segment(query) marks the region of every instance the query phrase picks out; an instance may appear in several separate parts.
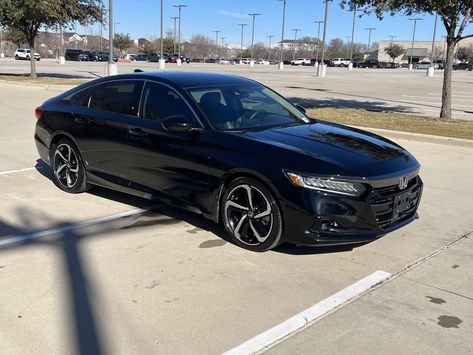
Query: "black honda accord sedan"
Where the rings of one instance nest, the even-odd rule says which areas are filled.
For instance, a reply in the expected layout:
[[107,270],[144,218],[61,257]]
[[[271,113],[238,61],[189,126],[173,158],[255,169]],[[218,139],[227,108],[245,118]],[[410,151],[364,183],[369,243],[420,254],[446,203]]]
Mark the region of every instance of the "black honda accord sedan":
[[151,199],[156,198],[202,214],[216,222],[222,222],[231,239],[239,246],[256,251],[268,250],[284,242],[306,245],[331,245],[369,242],[409,223],[416,218],[422,191],[422,181],[418,174],[420,166],[414,157],[398,145],[382,137],[360,130],[307,117],[302,107],[293,105],[264,85],[249,79],[224,74],[180,72],[158,72],[113,76],[86,83],[49,100],[36,109],[37,121],[35,139],[40,156],[52,168],[54,182],[61,189],[70,193],[84,192],[94,184]]

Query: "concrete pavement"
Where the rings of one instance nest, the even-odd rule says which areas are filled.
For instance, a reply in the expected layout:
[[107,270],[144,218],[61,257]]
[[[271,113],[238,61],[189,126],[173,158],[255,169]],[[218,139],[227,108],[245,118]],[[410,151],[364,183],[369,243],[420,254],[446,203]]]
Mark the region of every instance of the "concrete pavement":
[[[471,184],[473,149],[451,145],[440,145],[414,140],[395,139],[416,156],[422,165],[421,175],[426,185],[418,219],[407,227],[362,247],[321,249],[284,246],[267,253],[251,253],[227,243],[222,228],[196,215],[172,208],[160,207],[153,211],[112,220],[3,246],[0,252],[0,353],[10,354],[29,353],[143,353],[207,353],[216,354],[230,349],[376,271],[383,270],[394,274],[473,230],[473,191]],[[468,238],[336,312],[272,349],[279,353],[348,352],[421,353],[441,352],[454,354],[471,351],[471,277],[472,238]],[[5,127],[0,133],[0,241],[34,232],[72,225],[100,217],[148,206],[148,201],[97,188],[88,193],[71,196],[57,189],[48,178],[49,170],[37,161],[32,134],[35,121],[32,110],[38,103],[56,93],[40,89],[12,86],[7,91],[1,86],[6,109],[0,112],[0,118]],[[38,169],[7,173],[15,169],[32,168]]]

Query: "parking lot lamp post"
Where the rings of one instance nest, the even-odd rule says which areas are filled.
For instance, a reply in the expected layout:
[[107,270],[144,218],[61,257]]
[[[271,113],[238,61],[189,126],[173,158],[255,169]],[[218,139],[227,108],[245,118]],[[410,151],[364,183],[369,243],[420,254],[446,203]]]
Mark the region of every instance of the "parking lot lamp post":
[[324,23],[323,36],[322,47],[321,64],[322,65],[317,68],[317,75],[320,77],[325,77],[326,75],[326,66],[324,62],[325,58],[325,48],[327,29],[328,8],[328,1],[330,0],[325,0],[325,8]]
[[181,32],[182,8],[187,7],[187,5],[179,4],[180,5],[175,5],[173,6],[179,9],[179,16],[178,41],[178,57],[176,62],[178,66],[180,66],[182,62],[181,59]]
[[293,29],[291,30],[295,32],[294,42],[294,46],[293,59],[295,59],[297,47],[296,42],[297,44],[297,35],[300,30],[301,29]]
[[353,66],[353,57],[354,37],[355,27],[356,15],[357,9],[355,5],[354,9],[349,10],[353,12],[352,30],[351,39],[349,60],[350,60],[348,67],[349,70],[352,70]]
[[163,0],[161,0],[160,3],[160,55],[158,61],[158,68],[162,70],[166,69],[165,68],[165,63],[163,45],[163,26],[164,26],[163,22],[164,13],[163,4]]
[[216,30],[212,32],[216,33],[216,41],[215,39],[216,47],[216,56],[218,59],[218,36],[221,31],[220,30]]
[[[349,51],[350,47],[349,49],[348,44],[349,44],[352,37],[350,36],[345,36],[345,37],[347,40],[347,51],[346,55],[347,53],[347,58],[349,58]],[[351,59],[350,60],[351,62]]]
[[313,23],[318,25],[317,37],[316,50],[316,60],[315,65],[316,69],[318,68],[319,64],[319,56],[320,38],[320,25],[325,21],[313,21],[315,22]]
[[255,26],[255,18],[261,14],[257,13],[251,13],[247,15],[254,17],[253,18],[252,23],[252,38],[251,51],[250,66],[251,68],[254,64],[254,57],[253,59],[254,53],[254,44]]
[[237,25],[241,26],[241,40],[240,57],[240,64],[243,64],[243,43],[244,27],[248,25],[246,24],[239,24]]
[[413,66],[413,52],[415,39],[416,25],[417,21],[423,20],[420,18],[413,18],[408,20],[413,21],[414,21],[413,32],[412,42],[411,47],[411,52],[409,58],[409,70],[412,70]]
[[394,38],[395,38],[398,36],[392,35],[387,36],[391,38],[390,46],[391,45],[392,47],[393,43]]
[[269,35],[267,36],[269,40],[268,49],[269,54],[268,55],[268,60],[271,60],[271,46],[272,38],[276,37],[273,35]]
[[438,13],[436,11],[434,22],[433,37],[432,42],[431,57],[431,61],[432,65],[435,63],[433,63],[435,59],[435,58],[434,54],[436,34],[437,24],[438,17]]
[[107,65],[107,73],[109,76],[118,74],[117,73],[117,64],[114,62],[113,57],[113,40],[114,32],[113,11],[113,0],[109,0],[109,61]]
[[222,49],[222,57],[224,57],[225,59],[226,55],[226,51],[224,49],[224,40],[227,38],[225,37],[221,37]]
[[365,30],[369,31],[368,46],[368,52],[370,51],[371,47],[370,48],[371,44],[371,35],[372,31],[376,30],[377,29],[372,27],[370,28],[365,28]]
[[180,17],[176,16],[172,16],[174,17],[169,17],[174,20],[174,24],[173,41],[173,54],[176,53],[176,42],[177,36],[176,29],[177,19]]
[[280,70],[284,69],[283,55],[284,43],[284,36],[285,24],[286,4],[286,0],[278,0],[283,2],[283,9],[282,26],[282,30],[280,46],[280,59],[278,67]]

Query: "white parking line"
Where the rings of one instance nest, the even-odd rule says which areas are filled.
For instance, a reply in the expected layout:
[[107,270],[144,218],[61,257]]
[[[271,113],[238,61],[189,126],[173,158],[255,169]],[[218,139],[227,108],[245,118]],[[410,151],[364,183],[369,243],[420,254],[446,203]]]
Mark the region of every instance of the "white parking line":
[[96,224],[107,222],[143,213],[153,209],[152,205],[151,207],[146,208],[142,209],[135,209],[111,215],[98,218],[61,227],[51,229],[39,232],[36,232],[20,236],[17,236],[2,240],[0,240],[0,247],[2,247],[22,242],[28,240],[35,239],[55,234],[69,231]]
[[262,333],[240,345],[224,353],[223,355],[232,355],[253,354],[269,347],[300,330],[315,322],[325,315],[339,308],[349,301],[392,276],[392,274],[384,271],[377,271],[327,298],[272,328]]
[[35,170],[38,168],[32,167],[34,168],[29,168],[19,169],[15,170],[7,171],[0,172],[0,176],[3,175],[8,175],[17,173],[22,172]]

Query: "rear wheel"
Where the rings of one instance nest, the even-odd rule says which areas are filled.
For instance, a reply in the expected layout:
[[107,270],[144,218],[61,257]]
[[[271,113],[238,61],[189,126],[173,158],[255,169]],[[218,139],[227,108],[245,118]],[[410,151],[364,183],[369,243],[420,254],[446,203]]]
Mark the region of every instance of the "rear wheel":
[[283,225],[281,211],[272,194],[264,185],[253,179],[244,177],[236,179],[229,185],[224,194],[221,207],[222,217],[226,231],[234,243],[246,249],[260,252],[269,250],[275,247],[281,243]]
[[88,190],[90,187],[87,181],[86,171],[79,152],[73,142],[68,139],[61,139],[57,144],[53,145],[50,151],[50,156],[51,166],[53,170],[53,182],[61,189],[69,193],[79,193]]

